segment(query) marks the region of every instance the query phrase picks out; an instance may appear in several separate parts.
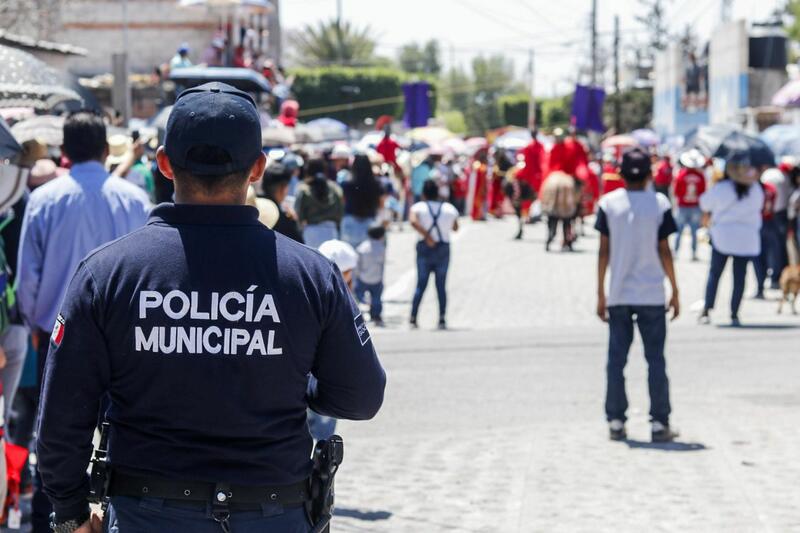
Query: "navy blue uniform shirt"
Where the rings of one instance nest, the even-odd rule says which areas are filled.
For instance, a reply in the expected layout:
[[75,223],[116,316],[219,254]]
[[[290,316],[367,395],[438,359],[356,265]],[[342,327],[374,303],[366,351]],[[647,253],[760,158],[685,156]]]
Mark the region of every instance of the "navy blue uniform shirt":
[[[101,397],[109,393],[110,460],[114,467],[170,478],[257,486],[294,483],[309,476],[312,440],[306,425],[306,406],[324,415],[350,419],[370,419],[382,405],[385,376],[362,318],[337,268],[320,254],[260,225],[256,208],[242,206],[162,205],[156,208],[146,226],[93,252],[81,263],[70,284],[52,336],[43,389],[38,443],[39,470],[58,517],[69,518],[87,510],[88,479],[86,474]],[[309,393],[309,373],[316,378],[316,387]]]

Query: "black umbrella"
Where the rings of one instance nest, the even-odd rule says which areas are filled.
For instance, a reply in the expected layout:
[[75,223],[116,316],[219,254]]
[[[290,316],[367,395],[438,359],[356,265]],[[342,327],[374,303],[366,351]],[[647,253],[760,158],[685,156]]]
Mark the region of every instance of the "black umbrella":
[[0,159],[10,159],[22,150],[21,146],[18,144],[4,120],[0,119]]
[[0,45],[0,97],[0,107],[31,107],[42,110],[50,110],[61,104],[72,102],[82,102],[81,97],[73,90],[65,86],[59,73],[29,53],[4,45]]
[[748,159],[752,166],[775,166],[775,156],[771,149],[762,139],[746,133],[723,126],[700,127],[687,144],[691,147],[697,148],[707,156],[723,159],[727,161],[733,159]]

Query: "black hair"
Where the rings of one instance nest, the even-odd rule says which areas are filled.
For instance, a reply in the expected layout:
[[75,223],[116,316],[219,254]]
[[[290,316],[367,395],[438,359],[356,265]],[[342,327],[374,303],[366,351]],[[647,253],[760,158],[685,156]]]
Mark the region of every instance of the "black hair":
[[354,214],[358,216],[364,215],[365,216],[374,215],[379,206],[383,189],[380,183],[373,173],[372,165],[368,157],[363,154],[357,154],[354,158],[352,169],[352,180],[350,186],[351,200],[354,207],[358,210]]
[[438,199],[439,195],[439,188],[437,182],[431,179],[429,179],[424,182],[422,192],[422,196],[427,200],[433,201]]
[[[172,164],[173,172],[178,179],[190,187],[198,187],[207,192],[215,191],[233,185],[239,186],[249,176],[250,168],[238,172],[219,174],[199,174]],[[201,144],[192,147],[187,151],[186,161],[204,165],[223,165],[232,163],[232,158],[227,151],[217,146]]]
[[306,164],[305,173],[308,179],[313,197],[320,202],[325,201],[329,193],[328,180],[325,174],[326,165],[324,159],[317,157],[308,160]]
[[379,240],[384,238],[386,231],[385,227],[382,225],[375,225],[368,228],[367,234],[370,239]]
[[292,175],[291,171],[286,171],[279,174],[272,174],[266,173],[262,179],[262,190],[265,196],[274,200],[275,193],[279,190],[280,187],[286,186],[290,183]]
[[106,126],[101,116],[88,111],[79,111],[67,117],[63,127],[63,150],[72,163],[80,163],[95,160],[102,161],[107,147],[107,135]]

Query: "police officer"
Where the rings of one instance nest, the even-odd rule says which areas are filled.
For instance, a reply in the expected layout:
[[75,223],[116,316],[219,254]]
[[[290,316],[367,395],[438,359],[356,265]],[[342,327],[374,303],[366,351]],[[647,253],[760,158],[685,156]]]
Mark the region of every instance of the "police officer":
[[245,205],[247,185],[261,179],[265,165],[258,114],[253,100],[246,94],[220,82],[185,90],[179,97],[168,122],[165,143],[157,152],[158,167],[175,185],[175,204],[158,205],[145,227],[94,251],[81,263],[70,284],[54,328],[43,388],[37,457],[46,492],[53,503],[55,532],[99,532],[98,520],[89,521],[87,469],[101,398],[108,396],[110,482],[107,527],[114,532],[307,532],[310,527],[305,511],[312,441],[306,424],[306,406],[324,415],[356,420],[372,418],[382,405],[385,377],[364,322],[337,268],[320,254],[260,225],[256,209]]

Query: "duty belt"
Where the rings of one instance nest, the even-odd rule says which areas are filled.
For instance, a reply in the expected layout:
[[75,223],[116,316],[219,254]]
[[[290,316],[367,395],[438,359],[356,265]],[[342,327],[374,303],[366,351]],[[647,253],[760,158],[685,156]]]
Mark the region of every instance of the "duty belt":
[[204,502],[216,505],[222,504],[234,510],[243,507],[256,507],[262,504],[275,503],[285,506],[300,505],[305,503],[310,499],[309,484],[307,480],[288,485],[264,486],[244,486],[205,482],[183,481],[127,473],[114,469],[109,485],[108,496],[147,497],[188,502]]

